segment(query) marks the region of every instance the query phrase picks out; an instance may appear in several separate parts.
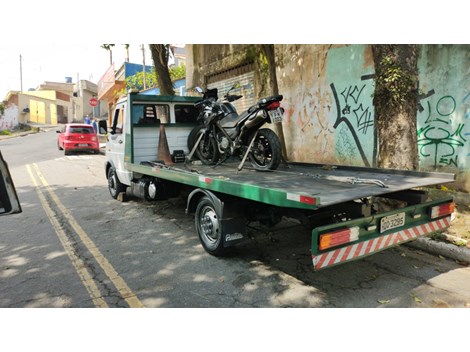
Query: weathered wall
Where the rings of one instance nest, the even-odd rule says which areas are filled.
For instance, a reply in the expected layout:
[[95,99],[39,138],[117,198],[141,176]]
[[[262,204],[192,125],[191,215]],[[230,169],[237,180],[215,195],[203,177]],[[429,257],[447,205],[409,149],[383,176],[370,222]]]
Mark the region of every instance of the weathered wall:
[[[373,103],[374,83],[374,64],[370,45],[301,45],[287,44],[275,46],[279,92],[284,95],[283,105],[286,111],[283,126],[289,160],[322,163],[368,166],[376,166],[376,149],[375,116]],[[423,45],[419,59],[420,102],[418,114],[418,144],[420,169],[454,172],[458,174],[457,188],[470,190],[470,45]],[[229,69],[253,50],[246,46],[226,46],[225,51],[210,45],[199,45],[193,63],[192,82],[204,82],[208,74]]]
[[6,107],[3,115],[0,115],[0,131],[3,130],[12,130],[18,127],[18,108],[15,104],[11,104]]
[[458,180],[457,185],[461,188],[470,189],[470,45],[426,45],[422,47],[418,64],[420,77],[420,88],[421,94],[419,103],[419,111],[417,116],[418,132],[418,145],[420,165],[423,169],[458,172]]
[[209,77],[214,74],[220,73],[227,69],[245,64],[253,60],[253,45],[247,44],[216,44],[196,45],[187,45],[187,50],[188,58],[186,67],[188,72],[186,79],[187,80],[186,87],[191,88],[198,86],[205,86]]
[[[284,127],[289,156],[291,160],[371,166],[376,164],[376,149],[375,118],[373,102],[374,84],[374,65],[370,45],[354,45],[330,47],[323,45],[281,45],[277,47],[278,69],[278,78],[281,92],[285,95],[286,115]],[[457,174],[457,181],[453,186],[458,189],[470,190],[470,45],[422,45],[418,67],[421,94],[417,118],[418,132],[419,165],[422,170],[453,172]]]
[[279,45],[277,49],[279,90],[285,96],[283,104],[286,108],[284,126],[289,160],[373,166],[375,161],[374,114],[372,99],[374,88],[372,77],[374,69],[370,46],[364,45],[345,46],[313,45]]

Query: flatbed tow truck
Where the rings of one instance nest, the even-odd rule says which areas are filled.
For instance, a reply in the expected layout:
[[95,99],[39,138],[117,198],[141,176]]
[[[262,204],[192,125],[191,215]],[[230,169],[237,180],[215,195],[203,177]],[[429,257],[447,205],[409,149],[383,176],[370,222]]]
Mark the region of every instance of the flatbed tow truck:
[[[358,259],[415,239],[420,236],[443,230],[449,226],[454,208],[452,197],[431,200],[422,187],[453,182],[456,175],[445,173],[408,171],[305,163],[290,163],[270,172],[260,172],[246,165],[238,172],[239,161],[228,161],[216,166],[204,165],[196,161],[188,161],[188,135],[195,126],[197,113],[194,104],[200,98],[188,97],[171,97],[130,93],[117,103],[112,119],[106,150],[105,169],[111,196],[117,199],[125,192],[150,201],[156,201],[187,194],[186,213],[194,213],[196,230],[205,251],[216,256],[224,256],[231,247],[245,241],[247,224],[257,221],[269,227],[279,223],[283,218],[294,219],[311,230],[311,254],[314,271]],[[172,161],[158,159],[158,149],[166,143]]]

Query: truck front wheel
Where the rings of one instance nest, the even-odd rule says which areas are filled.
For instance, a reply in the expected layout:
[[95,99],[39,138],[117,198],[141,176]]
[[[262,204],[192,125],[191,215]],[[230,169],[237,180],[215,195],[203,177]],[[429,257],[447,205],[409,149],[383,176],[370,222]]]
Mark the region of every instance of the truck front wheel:
[[223,234],[221,223],[221,220],[215,209],[215,207],[212,201],[209,197],[205,196],[199,200],[195,213],[195,223],[199,238],[205,250],[210,254],[216,256],[223,256],[226,252],[226,248],[224,247]]
[[123,192],[126,192],[126,186],[120,182],[116,174],[116,170],[112,167],[111,166],[108,172],[108,188],[111,195],[114,199],[117,199],[119,194]]

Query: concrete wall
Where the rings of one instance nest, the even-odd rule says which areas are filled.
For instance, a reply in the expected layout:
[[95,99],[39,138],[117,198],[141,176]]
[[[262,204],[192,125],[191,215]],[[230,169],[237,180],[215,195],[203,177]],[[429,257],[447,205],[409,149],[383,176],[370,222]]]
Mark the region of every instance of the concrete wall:
[[[370,45],[303,45],[287,44],[275,46],[279,92],[284,95],[283,105],[286,111],[283,126],[289,159],[293,161],[365,166],[376,166],[376,152],[375,113],[373,104],[374,82],[374,64]],[[423,45],[419,58],[420,104],[417,116],[418,130],[419,165],[421,169],[452,172],[457,174],[458,182],[454,184],[455,188],[470,191],[470,45]],[[231,69],[250,49],[246,46],[236,47],[227,45],[221,48],[211,45],[202,45],[195,51],[192,47],[188,52],[188,70],[194,69],[188,75],[190,83],[204,82],[208,73]],[[231,63],[230,54],[235,58]],[[231,54],[231,50],[240,50]]]
[[4,113],[3,115],[0,115],[0,131],[3,130],[12,130],[18,127],[19,122],[18,119],[18,108],[15,104],[11,104],[5,108]]
[[[284,95],[287,114],[284,124],[288,153],[291,160],[354,165],[374,166],[376,162],[375,116],[373,103],[374,83],[374,65],[370,45],[331,46],[319,45],[282,45],[277,47],[279,89]],[[457,174],[457,182],[453,184],[454,188],[470,191],[470,45],[422,45],[419,62],[420,102],[417,115],[419,160],[420,170],[453,172]]]
[[420,89],[422,93],[420,97],[419,111],[417,116],[418,130],[418,141],[420,165],[423,169],[458,172],[458,183],[461,188],[470,189],[470,45],[426,45],[422,47],[418,64],[420,75]]
[[372,101],[372,96],[374,89],[373,80],[369,78],[374,71],[371,48],[365,45],[335,47],[328,45],[280,45],[275,48],[279,66],[277,74],[280,93],[284,95],[283,105],[286,109],[285,120],[283,124],[289,160],[371,166],[375,163],[374,112]]

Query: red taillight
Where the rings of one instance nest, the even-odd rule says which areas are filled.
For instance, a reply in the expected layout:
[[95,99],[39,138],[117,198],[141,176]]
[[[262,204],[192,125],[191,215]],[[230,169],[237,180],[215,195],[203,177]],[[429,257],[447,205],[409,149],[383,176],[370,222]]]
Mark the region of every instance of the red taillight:
[[273,110],[277,109],[280,105],[280,102],[279,101],[275,101],[271,103],[266,107],[266,110]]
[[346,243],[350,242],[355,241],[359,238],[359,227],[354,227],[338,230],[333,232],[322,234],[320,237],[319,249],[324,250],[328,248],[337,246]]
[[305,196],[301,195],[299,199],[300,202],[303,203],[313,205],[315,205],[315,198],[313,197]]
[[289,200],[303,203],[311,205],[315,205],[316,203],[316,198],[310,196],[294,194],[295,193],[286,193],[286,198]]
[[451,214],[455,211],[455,205],[452,201],[452,203],[448,203],[437,206],[431,208],[431,217],[432,219],[440,217]]

